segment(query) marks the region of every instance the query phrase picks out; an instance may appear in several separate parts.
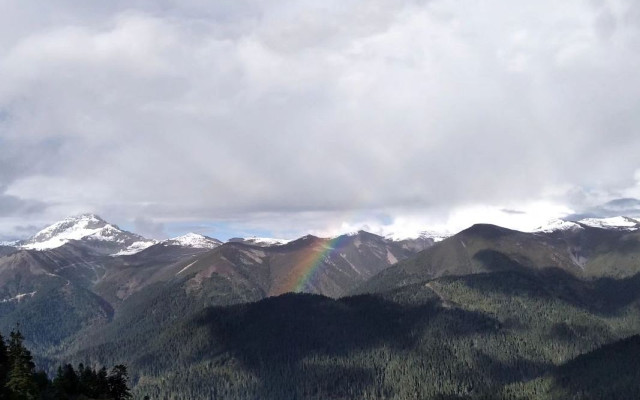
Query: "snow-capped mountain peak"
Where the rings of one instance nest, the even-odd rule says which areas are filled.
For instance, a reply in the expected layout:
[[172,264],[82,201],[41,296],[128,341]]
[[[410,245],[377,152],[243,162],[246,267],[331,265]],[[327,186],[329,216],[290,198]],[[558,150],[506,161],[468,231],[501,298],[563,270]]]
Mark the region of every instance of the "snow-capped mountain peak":
[[550,233],[558,231],[570,231],[582,229],[584,228],[581,225],[575,222],[562,220],[563,219],[555,219],[550,221],[546,224],[539,227],[534,230],[534,232],[546,233]]
[[577,221],[579,223],[586,226],[605,229],[628,230],[636,230],[640,228],[640,221],[628,217],[622,216],[616,216],[618,217],[600,218],[588,218]]
[[43,229],[27,240],[20,242],[19,246],[24,249],[45,250],[59,247],[73,240],[81,240],[92,245],[104,252],[111,254],[133,254],[132,251],[139,251],[157,242],[120,229],[118,226],[110,224],[95,214],[83,214],[75,216],[68,217]]
[[41,250],[55,248],[61,246],[71,240],[80,240],[95,235],[98,237],[113,237],[119,229],[111,225],[96,215],[92,214],[83,214],[76,216],[68,217],[41,230],[32,237],[21,244],[22,248]]
[[[83,214],[76,216],[68,217],[45,228],[40,231],[27,241],[29,243],[34,243],[34,249],[36,244],[41,244],[42,248],[46,248],[50,246],[58,247],[58,245],[54,246],[56,240],[61,241],[73,239],[77,240],[92,234],[108,225],[104,220],[93,214]],[[28,248],[28,245],[23,246]]]
[[174,245],[193,248],[212,249],[221,245],[223,243],[218,240],[200,234],[194,233],[188,233],[181,236],[166,240],[162,243],[165,245]]

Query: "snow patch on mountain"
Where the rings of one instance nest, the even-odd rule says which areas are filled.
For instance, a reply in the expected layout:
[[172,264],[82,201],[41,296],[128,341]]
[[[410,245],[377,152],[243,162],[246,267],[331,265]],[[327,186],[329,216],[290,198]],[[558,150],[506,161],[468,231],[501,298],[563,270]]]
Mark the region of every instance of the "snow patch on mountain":
[[176,274],[176,276],[188,269],[190,267],[198,262],[198,260],[194,261],[184,267],[179,271]]
[[136,241],[126,248],[119,251],[111,256],[132,255],[138,253],[155,244],[158,242],[154,240],[146,240],[144,241]]
[[606,229],[629,230],[629,231],[636,230],[640,227],[640,221],[627,217],[621,216],[616,217],[602,218],[589,218],[583,219],[578,221],[578,223],[591,227]]
[[331,237],[334,238],[341,236],[345,236],[352,237],[358,236],[361,232],[364,232],[361,230],[357,230],[359,231],[348,231],[343,233],[343,234],[337,236]]
[[448,232],[441,232],[425,230],[417,232],[395,232],[385,235],[386,239],[394,241],[414,240],[421,239],[430,239],[436,242],[441,241],[453,235]]
[[582,226],[575,222],[562,220],[563,219],[555,219],[550,221],[546,224],[539,227],[534,230],[534,232],[546,233],[550,233],[558,231],[567,231],[584,229]]
[[27,296],[32,297],[38,292],[36,291],[32,291],[34,292],[22,293],[10,298],[0,300],[0,303],[17,302],[19,302],[26,298]]
[[243,243],[251,244],[264,247],[276,246],[285,244],[290,242],[291,240],[275,238],[261,237],[257,237],[254,236],[250,237],[241,239]]
[[197,248],[206,249],[212,249],[221,245],[223,243],[218,240],[200,234],[192,233],[187,233],[187,234],[161,242],[165,245],[175,245],[183,247]]

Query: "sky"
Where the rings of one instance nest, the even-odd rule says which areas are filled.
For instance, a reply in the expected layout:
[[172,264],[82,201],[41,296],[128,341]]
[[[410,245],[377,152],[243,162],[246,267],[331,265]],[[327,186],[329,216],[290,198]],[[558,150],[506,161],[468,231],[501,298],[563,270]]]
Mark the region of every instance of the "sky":
[[88,2],[69,0],[0,0],[0,240],[29,236],[43,226],[70,215],[93,212],[118,225],[150,237],[161,238],[194,231],[221,238],[253,235],[291,238],[307,233],[326,235],[361,229],[379,233],[437,230],[457,231],[479,221],[528,230],[556,217],[640,215],[640,3],[634,0],[584,0],[517,2],[502,0],[465,1],[435,0],[306,1],[186,0]]

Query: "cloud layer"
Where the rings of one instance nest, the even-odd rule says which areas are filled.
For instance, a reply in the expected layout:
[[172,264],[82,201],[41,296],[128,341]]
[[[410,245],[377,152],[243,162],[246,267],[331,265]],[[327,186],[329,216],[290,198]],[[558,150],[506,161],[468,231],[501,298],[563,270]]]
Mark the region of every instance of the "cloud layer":
[[335,229],[360,224],[392,225],[403,219],[445,225],[468,210],[486,209],[534,213],[544,202],[548,215],[561,210],[579,212],[617,197],[638,197],[640,123],[640,5],[631,0],[514,3],[497,0],[475,4],[444,0],[422,1],[220,1],[109,2],[101,4],[61,0],[0,4],[0,228],[37,223],[77,212],[96,211],[113,220],[155,228],[182,221],[224,221],[243,227],[282,232]]

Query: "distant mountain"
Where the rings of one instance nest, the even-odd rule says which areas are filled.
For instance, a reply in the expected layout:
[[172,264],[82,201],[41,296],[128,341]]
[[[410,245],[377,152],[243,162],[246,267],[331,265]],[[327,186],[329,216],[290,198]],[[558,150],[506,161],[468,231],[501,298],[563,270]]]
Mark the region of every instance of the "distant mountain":
[[18,246],[24,249],[43,250],[56,248],[72,241],[80,241],[87,246],[103,254],[119,255],[132,254],[156,243],[156,241],[150,240],[136,234],[122,230],[115,225],[109,224],[98,216],[93,214],[84,214],[66,218],[47,227],[37,233],[29,239],[19,242]]
[[252,237],[244,238],[236,237],[228,240],[228,242],[233,243],[243,243],[251,245],[254,245],[262,247],[266,247],[277,246],[285,244],[291,241],[286,239],[269,238],[263,237]]
[[202,235],[194,233],[187,233],[187,234],[174,238],[166,240],[161,242],[162,245],[175,246],[189,247],[193,248],[210,249],[220,246],[222,242],[216,239],[212,238]]
[[534,230],[534,232],[538,232],[549,233],[560,231],[566,231],[583,229],[582,225],[576,222],[571,221],[567,221],[560,219],[555,219],[550,221],[546,224],[539,227]]
[[445,239],[451,235],[444,233],[440,233],[428,231],[423,231],[415,235],[390,234],[385,236],[385,239],[392,241],[397,245],[401,246],[404,249],[413,252],[418,252],[430,247],[436,243]]
[[190,241],[185,245],[170,240],[155,244],[135,254],[116,257],[112,257],[104,263],[106,271],[103,277],[93,285],[92,290],[110,302],[116,309],[121,308],[128,298],[135,294],[144,297],[152,297],[156,295],[144,291],[150,287],[161,286],[168,291],[184,291],[182,277],[177,274],[186,264],[190,264],[200,256],[213,250],[207,246],[213,245],[208,240],[203,243]]
[[586,227],[605,229],[611,230],[634,231],[640,229],[640,221],[632,218],[621,216],[616,217],[604,218],[588,218],[572,221],[560,219],[556,219],[534,230],[536,232],[549,232],[580,229]]
[[111,258],[104,275],[91,289],[114,306],[117,316],[112,323],[99,329],[95,334],[78,337],[74,346],[89,346],[129,332],[139,335],[143,332],[155,332],[208,306],[222,306],[250,302],[287,292],[300,292],[321,293],[334,297],[347,293],[355,286],[400,259],[415,253],[376,235],[360,232],[355,235],[346,235],[330,239],[313,237],[309,235],[283,245],[264,247],[231,241],[212,249],[205,249],[157,244],[133,255]]
[[[340,236],[333,238],[321,238],[308,235],[285,244],[264,246],[242,241],[231,241],[209,252],[197,257],[193,262],[189,262],[179,273],[184,278],[191,277],[189,281],[198,282],[194,287],[200,287],[202,280],[215,275],[222,276],[234,282],[245,281],[244,285],[261,291],[266,296],[295,291],[322,294],[332,297],[338,297],[345,294],[353,287],[393,264],[408,257],[418,251],[413,248],[406,248],[404,243],[391,241],[377,235],[361,231],[354,234]],[[421,250],[433,243],[427,242],[417,248]]]
[[464,275],[503,270],[559,268],[579,277],[628,277],[640,272],[640,231],[630,231],[626,229],[593,227],[582,223],[564,222],[553,225],[556,229],[543,228],[531,233],[521,232],[487,224],[477,224],[383,271],[362,285],[355,293],[387,290],[409,284],[448,275]]
[[[428,241],[408,247],[405,242],[393,241],[365,232],[331,238],[304,237],[281,245],[265,246],[235,242],[224,243],[201,235],[191,234],[153,244],[138,251],[128,251],[139,239],[93,215],[84,215],[64,220],[46,229],[20,248],[8,247],[4,256],[0,255],[0,302],[4,302],[5,315],[0,314],[0,330],[9,329],[21,315],[30,315],[39,321],[42,308],[36,300],[42,301],[52,291],[61,294],[51,297],[50,307],[61,307],[67,311],[57,316],[66,321],[66,315],[79,317],[64,324],[69,328],[60,332],[49,332],[40,325],[33,325],[39,345],[58,345],[64,340],[70,340],[79,345],[87,340],[100,341],[99,337],[120,330],[148,331],[166,326],[178,315],[182,318],[207,306],[244,303],[287,292],[309,292],[335,297],[342,296],[380,271],[432,244]],[[67,308],[81,304],[82,313]],[[166,310],[162,315],[156,310]],[[113,314],[119,317],[112,321]]]
[[[397,243],[409,250],[423,249],[451,235],[448,234],[429,231],[424,231],[414,234],[390,234],[383,236],[386,240]],[[238,243],[242,243],[264,247],[278,246],[286,244],[294,240],[262,237],[250,237],[244,238],[236,237],[228,240],[228,242]],[[348,236],[354,236],[363,231],[356,231],[326,238],[327,240],[334,240],[339,237]]]
[[447,232],[441,232],[424,230],[413,234],[401,233],[393,233],[385,235],[385,238],[390,240],[397,241],[407,241],[414,240],[429,239],[434,242],[438,242],[443,240],[453,235]]
[[632,231],[640,229],[640,221],[636,220],[632,218],[621,216],[617,217],[603,218],[588,218],[577,221],[579,224],[592,227],[604,229],[611,229]]

